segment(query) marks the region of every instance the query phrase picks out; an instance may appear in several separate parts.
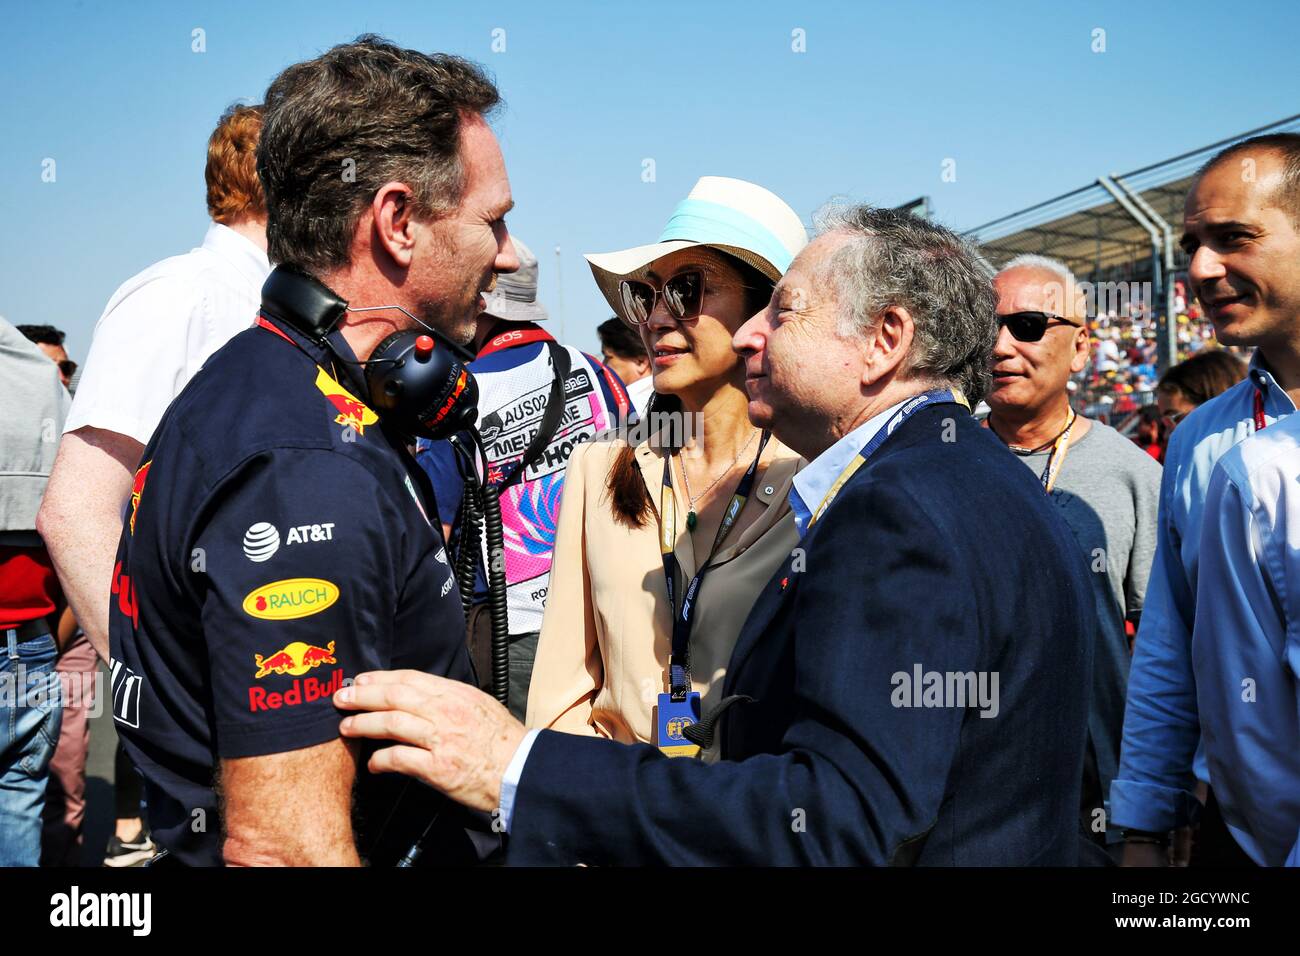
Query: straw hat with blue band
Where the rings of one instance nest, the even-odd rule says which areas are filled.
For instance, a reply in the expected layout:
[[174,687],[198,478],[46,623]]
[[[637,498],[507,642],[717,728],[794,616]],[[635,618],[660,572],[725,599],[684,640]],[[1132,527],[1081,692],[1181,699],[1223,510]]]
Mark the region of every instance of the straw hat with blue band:
[[711,247],[742,260],[776,282],[807,242],[807,233],[797,214],[775,194],[751,182],[723,177],[702,177],[688,196],[674,210],[658,242],[617,252],[586,255],[598,286],[616,314],[621,314],[619,283],[669,253],[697,246]]

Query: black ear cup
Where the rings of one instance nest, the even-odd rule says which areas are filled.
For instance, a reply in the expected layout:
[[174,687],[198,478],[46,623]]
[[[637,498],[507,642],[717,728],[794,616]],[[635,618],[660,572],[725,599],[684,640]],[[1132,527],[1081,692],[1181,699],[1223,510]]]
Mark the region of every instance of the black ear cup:
[[465,363],[473,359],[473,353],[433,330],[395,332],[384,339],[365,362],[343,357],[329,340],[347,312],[398,310],[417,322],[421,320],[397,305],[351,309],[343,299],[313,277],[290,266],[281,265],[272,270],[262,289],[262,312],[293,327],[322,347],[328,348],[340,362],[363,366],[372,409],[407,435],[435,439],[447,438],[476,423],[478,388]]
[[436,440],[447,438],[473,425],[477,418],[478,388],[471,371],[452,354],[451,350],[428,334],[414,331],[392,333],[379,343],[364,365],[372,406],[383,418],[408,435]]

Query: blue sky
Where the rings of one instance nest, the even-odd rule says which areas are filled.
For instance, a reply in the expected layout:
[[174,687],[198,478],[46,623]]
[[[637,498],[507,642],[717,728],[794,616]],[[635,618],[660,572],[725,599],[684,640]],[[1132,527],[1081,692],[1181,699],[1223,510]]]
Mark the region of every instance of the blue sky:
[[[771,188],[804,217],[832,196],[892,205],[929,194],[940,221],[964,229],[1092,181],[1098,174],[1137,167],[1300,111],[1295,55],[1300,6],[1292,2],[1254,3],[1245,17],[1220,3],[876,2],[613,3],[277,2],[5,2],[0,67],[5,93],[0,111],[0,313],[15,323],[50,323],[68,330],[71,357],[84,360],[94,323],[117,284],[153,261],[197,245],[206,226],[202,169],[207,135],[224,106],[235,100],[257,102],[278,70],[365,31],[378,32],[408,47],[455,52],[480,61],[494,73],[508,105],[496,120],[517,204],[508,223],[541,257],[541,297],[560,325],[555,247],[562,248],[563,334],[572,344],[595,349],[594,327],[609,314],[580,254],[654,241],[674,205],[701,175],[734,175]],[[205,31],[206,52],[192,52],[193,29]],[[55,159],[55,182],[41,181],[46,158]],[[804,30],[806,52],[791,50],[795,29]],[[956,181],[943,182],[944,160],[955,160]],[[1105,30],[1105,53],[1092,52],[1097,28]],[[504,30],[505,51],[491,49],[496,29]],[[646,159],[654,161],[655,181],[642,181]]]

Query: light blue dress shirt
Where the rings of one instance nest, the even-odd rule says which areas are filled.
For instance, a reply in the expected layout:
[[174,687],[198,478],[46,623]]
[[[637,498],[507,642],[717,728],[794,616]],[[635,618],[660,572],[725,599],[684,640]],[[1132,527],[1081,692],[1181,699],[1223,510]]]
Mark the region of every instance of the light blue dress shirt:
[[1254,433],[1254,397],[1257,390],[1263,395],[1265,420],[1269,425],[1296,410],[1294,403],[1255,356],[1246,379],[1189,414],[1171,435],[1161,485],[1157,545],[1130,671],[1119,773],[1111,787],[1111,826],[1163,832],[1189,823],[1195,802],[1193,776],[1208,782],[1209,774],[1199,746],[1200,728],[1192,661],[1192,638],[1204,502],[1213,469],[1226,452]]
[[538,728],[528,731],[518,747],[504,773],[501,786],[499,819],[504,832],[509,832],[516,793],[528,755],[540,731]]
[[1250,857],[1259,865],[1300,865],[1300,600],[1300,418],[1298,414],[1275,424],[1227,451],[1214,471],[1206,496],[1192,651],[1203,746],[1211,785],[1231,833]]
[[813,513],[843,471],[862,448],[868,444],[888,421],[889,417],[915,396],[910,396],[872,417],[844,436],[795,475],[789,495],[789,500],[797,530],[801,538],[805,535]]
[[[888,421],[890,416],[915,396],[911,396],[877,414],[846,435],[811,462],[795,476],[789,496],[797,529],[802,538],[813,513],[845,467]],[[527,757],[540,730],[529,730],[517,749],[504,773],[501,787],[499,817],[502,826],[508,834],[513,811],[515,797]]]

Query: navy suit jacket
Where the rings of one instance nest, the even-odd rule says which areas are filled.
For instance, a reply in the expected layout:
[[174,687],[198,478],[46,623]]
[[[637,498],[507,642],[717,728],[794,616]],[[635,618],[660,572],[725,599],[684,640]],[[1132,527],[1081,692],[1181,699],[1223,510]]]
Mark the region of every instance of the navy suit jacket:
[[532,746],[516,794],[506,858],[514,864],[775,864],[1075,865],[1080,859],[1079,806],[1095,618],[1085,558],[1033,475],[957,404],[936,404],[909,416],[856,473],[760,594],[735,646],[724,690],[754,698],[730,707],[719,722],[721,761],[664,758],[656,748],[542,731]]

